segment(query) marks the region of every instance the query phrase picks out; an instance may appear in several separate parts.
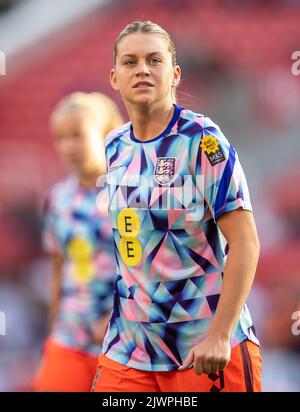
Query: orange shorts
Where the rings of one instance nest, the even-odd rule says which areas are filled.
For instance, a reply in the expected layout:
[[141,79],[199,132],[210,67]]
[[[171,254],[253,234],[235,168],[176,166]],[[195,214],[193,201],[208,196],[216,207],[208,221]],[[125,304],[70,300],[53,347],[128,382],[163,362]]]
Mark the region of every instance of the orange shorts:
[[58,392],[90,392],[97,367],[97,357],[80,351],[77,351],[56,343],[49,338],[45,345],[41,364],[34,381],[33,388],[36,391],[41,391],[45,392],[49,391]]
[[96,392],[221,392],[261,392],[261,358],[259,346],[249,341],[245,341],[232,349],[231,359],[228,365],[224,370],[216,374],[206,375],[195,375],[193,368],[183,371],[177,371],[157,372],[140,370],[123,365],[110,359],[103,354],[100,353],[98,367],[95,377],[92,390]]

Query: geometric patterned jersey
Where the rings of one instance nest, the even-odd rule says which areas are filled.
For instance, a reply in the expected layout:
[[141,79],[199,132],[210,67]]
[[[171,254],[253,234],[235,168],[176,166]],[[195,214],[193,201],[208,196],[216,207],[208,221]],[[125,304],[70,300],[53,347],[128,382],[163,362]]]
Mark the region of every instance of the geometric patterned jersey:
[[[104,341],[102,351],[108,358],[137,369],[152,371],[165,371],[178,369],[191,348],[205,337],[217,306],[222,287],[223,274],[228,248],[226,241],[216,223],[221,214],[240,208],[252,211],[246,180],[236,152],[218,127],[210,118],[175,105],[173,118],[164,132],[155,138],[144,142],[136,139],[130,122],[111,132],[105,140],[107,165],[107,178],[109,193],[109,216],[111,220],[118,271],[115,285],[113,310]],[[232,347],[247,339],[259,344],[248,308],[244,305],[231,339]]]
[[70,176],[52,187],[44,203],[43,236],[44,249],[49,253],[58,253],[63,256],[61,295],[58,312],[51,333],[51,338],[62,345],[97,356],[102,348],[93,339],[93,330],[95,326],[107,312],[111,311],[113,302],[113,285],[116,272],[116,267],[112,237],[112,232],[107,213],[108,198],[107,191],[94,188],[89,189],[81,187],[76,176]]

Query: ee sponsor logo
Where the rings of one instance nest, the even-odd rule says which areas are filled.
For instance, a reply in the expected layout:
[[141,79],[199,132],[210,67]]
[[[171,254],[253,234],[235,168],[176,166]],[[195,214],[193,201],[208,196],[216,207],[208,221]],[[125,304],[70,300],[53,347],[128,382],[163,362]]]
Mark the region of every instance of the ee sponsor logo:
[[131,266],[135,266],[141,261],[142,257],[142,247],[137,237],[140,230],[141,223],[138,214],[135,210],[127,208],[128,209],[122,209],[119,214],[117,224],[120,235],[119,250],[122,259],[126,265]]
[[94,253],[93,248],[89,241],[83,238],[75,237],[70,242],[68,246],[68,253],[74,266],[75,276],[78,282],[83,283],[88,283],[92,281],[95,270],[94,265],[92,259]]

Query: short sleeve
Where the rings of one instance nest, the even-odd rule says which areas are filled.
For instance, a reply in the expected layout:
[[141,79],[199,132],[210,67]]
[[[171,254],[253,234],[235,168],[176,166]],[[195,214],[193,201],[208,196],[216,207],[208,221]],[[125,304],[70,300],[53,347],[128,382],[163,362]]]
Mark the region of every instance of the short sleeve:
[[192,174],[194,175],[197,189],[200,192],[208,206],[215,222],[225,213],[241,208],[245,210],[253,211],[252,209],[247,182],[236,151],[224,135],[218,126],[212,120],[207,117],[203,117],[199,124],[199,129],[192,138],[190,149],[190,154]]
[[56,231],[57,220],[52,198],[50,193],[46,195],[43,203],[42,212],[42,242],[43,248],[47,253],[51,254],[58,253],[62,253],[61,246],[57,236],[57,229]]

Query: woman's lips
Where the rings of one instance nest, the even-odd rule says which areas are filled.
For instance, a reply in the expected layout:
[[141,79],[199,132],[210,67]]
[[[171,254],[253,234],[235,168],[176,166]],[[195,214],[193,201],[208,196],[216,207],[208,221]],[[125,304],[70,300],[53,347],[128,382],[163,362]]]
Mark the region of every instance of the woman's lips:
[[153,87],[155,86],[151,83],[149,82],[138,82],[140,83],[136,83],[133,87],[134,88],[146,88]]

